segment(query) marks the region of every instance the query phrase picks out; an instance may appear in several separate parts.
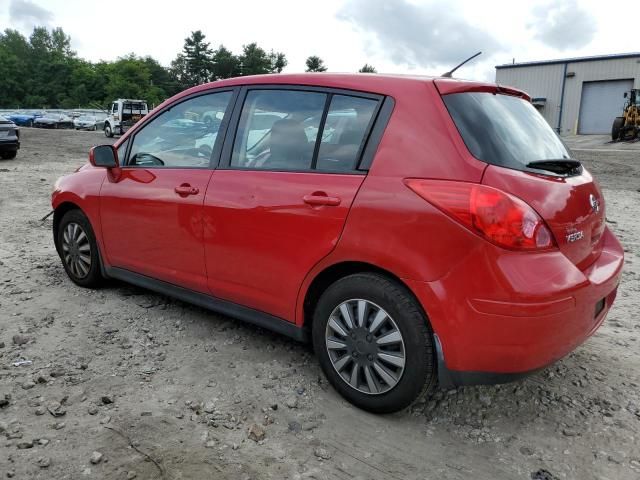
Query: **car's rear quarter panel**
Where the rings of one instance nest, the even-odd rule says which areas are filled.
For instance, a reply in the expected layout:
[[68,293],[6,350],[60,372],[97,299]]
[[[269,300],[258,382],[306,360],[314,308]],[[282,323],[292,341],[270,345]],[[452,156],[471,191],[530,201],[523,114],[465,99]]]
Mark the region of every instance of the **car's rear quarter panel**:
[[452,266],[466,258],[472,258],[483,243],[480,238],[419,197],[404,184],[404,178],[432,178],[480,182],[486,165],[471,157],[465,149],[437,91],[431,81],[415,81],[392,85],[384,92],[394,98],[395,106],[369,172],[352,206],[338,246],[307,275],[298,299],[296,320],[299,325],[304,321],[303,302],[305,292],[315,277],[327,267],[343,262],[362,262],[371,264],[388,271],[399,278],[425,282],[442,277]]

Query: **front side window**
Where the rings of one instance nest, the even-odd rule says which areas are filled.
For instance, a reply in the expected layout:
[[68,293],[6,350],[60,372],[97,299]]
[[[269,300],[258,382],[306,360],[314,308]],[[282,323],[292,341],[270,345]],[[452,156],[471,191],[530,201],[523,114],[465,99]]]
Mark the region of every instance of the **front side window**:
[[231,162],[232,167],[241,168],[275,170],[306,170],[311,168],[315,145],[326,100],[328,94],[315,92],[278,90],[253,90],[248,92],[243,107],[235,140]]
[[219,119],[223,117],[228,107],[233,92],[228,91],[198,96],[180,103],[163,112],[148,123],[135,135],[130,151],[128,165],[151,167],[193,168],[198,167],[205,168],[209,166],[210,161],[221,123]]

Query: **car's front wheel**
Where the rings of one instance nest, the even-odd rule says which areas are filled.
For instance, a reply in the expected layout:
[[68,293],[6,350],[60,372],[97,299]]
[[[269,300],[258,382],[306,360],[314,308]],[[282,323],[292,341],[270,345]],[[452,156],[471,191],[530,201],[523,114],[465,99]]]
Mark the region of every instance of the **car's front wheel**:
[[111,124],[105,124],[104,131],[106,137],[111,138],[114,136],[112,129],[110,125]]
[[57,232],[57,245],[59,254],[66,272],[73,282],[83,287],[94,288],[99,286],[103,280],[100,267],[100,258],[97,244],[93,230],[88,219],[80,210],[74,209],[65,213],[60,222]]
[[404,286],[384,276],[372,273],[361,273],[345,277],[332,284],[319,299],[314,315],[312,333],[315,351],[325,375],[337,391],[349,401],[360,408],[377,413],[388,413],[406,408],[431,386],[435,385],[436,370],[433,337],[428,321],[416,300]]
[[2,152],[0,155],[1,158],[6,160],[13,159],[17,156],[17,150],[14,150],[10,151]]

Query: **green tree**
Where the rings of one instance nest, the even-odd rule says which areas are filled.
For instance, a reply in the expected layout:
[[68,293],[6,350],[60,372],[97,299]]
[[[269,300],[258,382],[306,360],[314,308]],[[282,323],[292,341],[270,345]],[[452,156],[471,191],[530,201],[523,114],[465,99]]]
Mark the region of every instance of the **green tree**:
[[29,90],[26,80],[30,74],[29,63],[31,48],[29,43],[24,36],[15,30],[6,29],[4,33],[0,33],[0,79],[2,79],[2,100],[0,106],[7,108],[16,108],[24,106],[24,100]]
[[271,62],[271,73],[281,73],[284,68],[288,65],[288,61],[284,53],[280,52],[274,52],[273,49],[269,55]]
[[367,63],[365,63],[365,65],[361,68],[359,69],[358,73],[377,73],[377,71],[375,67]]
[[105,96],[103,102],[107,104],[114,99],[119,98],[129,98],[144,99],[151,105],[156,105],[162,102],[167,96],[166,92],[159,86],[154,84],[153,79],[153,74],[146,59],[138,57],[133,54],[126,55],[128,56],[118,58],[115,62],[107,64],[106,73],[107,79],[105,91]]
[[174,77],[182,87],[188,87],[197,85],[208,82],[213,78],[213,53],[208,42],[205,42],[205,35],[199,30],[190,33],[192,34],[185,39],[182,51],[172,63],[171,67]]
[[324,65],[324,61],[320,57],[316,56],[309,56],[306,60],[305,65],[306,63],[306,72],[325,72],[328,68]]
[[243,53],[239,56],[241,75],[252,75],[272,73],[273,71],[273,64],[272,60],[265,50],[260,47],[254,42],[247,45],[243,45]]
[[209,81],[241,75],[281,72],[288,65],[285,53],[272,51],[268,53],[255,43],[244,45],[241,55],[235,55],[221,44],[215,52],[211,50],[202,31],[195,31],[186,39],[182,50],[167,69],[151,57],[139,57],[132,53],[111,62],[103,61],[93,63],[78,57],[72,48],[70,38],[60,27],[50,30],[44,27],[35,27],[28,39],[15,30],[8,29],[0,33],[0,78],[2,85],[0,100],[0,108],[47,108],[106,107],[114,98],[133,97],[145,99],[152,105],[159,103],[168,97],[187,87]]
[[217,80],[229,78],[236,76],[240,74],[240,60],[229,50],[222,45],[220,45],[213,53],[213,79]]

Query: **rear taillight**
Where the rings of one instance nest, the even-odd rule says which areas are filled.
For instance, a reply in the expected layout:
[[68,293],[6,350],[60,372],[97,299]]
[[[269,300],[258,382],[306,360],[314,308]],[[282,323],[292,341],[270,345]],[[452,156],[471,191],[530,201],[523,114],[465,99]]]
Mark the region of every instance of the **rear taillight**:
[[555,244],[552,234],[540,216],[524,201],[499,189],[479,184],[451,181],[415,179],[405,179],[406,185],[417,194],[468,228],[500,247],[518,250],[536,250],[553,248]]

